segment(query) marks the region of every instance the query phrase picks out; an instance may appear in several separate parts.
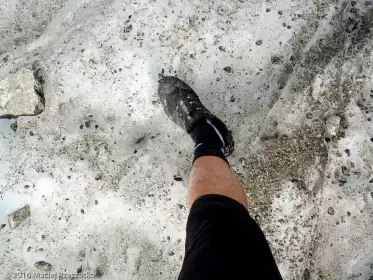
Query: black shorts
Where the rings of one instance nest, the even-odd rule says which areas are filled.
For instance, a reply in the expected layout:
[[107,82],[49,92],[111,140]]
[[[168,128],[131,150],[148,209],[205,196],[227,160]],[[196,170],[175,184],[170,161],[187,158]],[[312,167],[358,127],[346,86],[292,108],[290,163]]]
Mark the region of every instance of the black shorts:
[[222,195],[206,195],[197,199],[192,206],[187,223],[186,250],[183,266],[178,280],[208,280],[227,279],[266,280],[278,280],[282,279],[268,244],[263,233],[257,224],[250,216],[244,206],[234,200]]

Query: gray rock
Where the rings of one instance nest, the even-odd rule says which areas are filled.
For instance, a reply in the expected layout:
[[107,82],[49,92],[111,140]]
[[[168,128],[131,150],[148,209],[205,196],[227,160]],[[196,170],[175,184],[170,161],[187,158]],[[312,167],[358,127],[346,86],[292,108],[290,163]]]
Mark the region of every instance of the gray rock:
[[338,116],[333,115],[333,116],[328,117],[325,122],[326,122],[325,137],[332,138],[336,136],[339,130],[340,122],[341,122],[341,118]]
[[227,66],[223,68],[224,71],[228,73],[231,73],[232,72],[232,68],[229,66]]
[[271,56],[271,63],[274,64],[281,64],[283,60],[283,57],[278,55],[275,55]]
[[342,166],[341,169],[342,169],[342,173],[347,176],[351,175],[350,174],[350,170],[345,166]]
[[16,120],[15,122],[10,125],[10,128],[15,132],[16,132],[18,128],[18,124]]
[[34,264],[34,266],[38,269],[44,271],[50,271],[52,267],[52,265],[44,261],[40,261]]
[[26,219],[31,216],[30,207],[31,206],[27,205],[22,208],[8,215],[8,220],[10,228],[14,229]]
[[42,92],[42,85],[39,79],[35,79],[33,70],[24,68],[0,81],[0,118],[9,117],[14,117],[31,115],[31,116],[39,114],[44,110],[44,98],[41,96]]
[[139,138],[135,141],[135,144],[139,144],[144,141],[145,137],[146,136],[143,136]]
[[124,33],[130,33],[131,32],[133,28],[132,24],[129,25],[124,28]]
[[259,46],[262,45],[263,41],[261,40],[257,40],[255,44]]
[[335,211],[333,207],[329,207],[327,210],[327,213],[330,215],[334,215],[335,213]]
[[101,180],[103,176],[103,174],[101,173],[97,173],[95,177],[95,180]]

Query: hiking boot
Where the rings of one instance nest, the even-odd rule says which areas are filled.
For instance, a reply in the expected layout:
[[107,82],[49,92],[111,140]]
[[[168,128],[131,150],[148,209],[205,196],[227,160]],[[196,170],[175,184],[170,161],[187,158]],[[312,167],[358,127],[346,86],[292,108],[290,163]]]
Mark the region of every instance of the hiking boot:
[[201,102],[197,94],[185,83],[176,77],[168,76],[161,78],[159,82],[158,94],[162,105],[166,113],[171,120],[182,128],[188,133],[190,134],[195,124],[202,119],[209,119],[222,135],[225,143],[224,152],[226,156],[230,155],[234,149],[234,143],[232,135],[224,123],[210,112]]

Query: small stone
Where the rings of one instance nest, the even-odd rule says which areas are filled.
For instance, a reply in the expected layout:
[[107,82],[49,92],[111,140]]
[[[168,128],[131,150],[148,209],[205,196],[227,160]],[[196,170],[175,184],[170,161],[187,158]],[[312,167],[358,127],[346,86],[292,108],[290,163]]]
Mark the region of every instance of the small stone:
[[283,58],[282,57],[277,55],[273,55],[272,57],[271,55],[271,63],[274,64],[278,64],[282,63]]
[[349,149],[345,149],[345,154],[346,152],[347,156],[351,156],[349,155],[351,154]]
[[130,33],[131,32],[133,28],[132,24],[128,25],[128,26],[124,28],[124,33]]
[[95,200],[95,205],[98,205],[98,200]]
[[349,170],[346,166],[342,166],[341,169],[342,169],[342,173],[347,176],[351,175],[350,174],[350,171]]
[[325,133],[325,137],[330,138],[332,138],[336,136],[338,132],[340,124],[341,118],[338,116],[332,115],[334,116],[329,116],[325,121],[326,126]]
[[34,136],[34,135],[33,131],[30,131],[29,134],[30,136]]
[[223,68],[224,71],[228,73],[231,73],[232,72],[232,68],[229,66],[227,66]]
[[79,274],[82,273],[82,266],[80,266],[77,270],[78,275]]
[[348,210],[347,215],[347,216],[351,216],[351,214]]
[[27,205],[22,208],[8,215],[8,220],[10,228],[14,229],[26,219],[31,216],[30,206],[28,205]]
[[0,230],[4,228],[6,225],[7,224],[1,224],[0,229]]
[[257,40],[255,44],[259,46],[262,45],[263,41],[261,40]]
[[230,102],[235,102],[235,97],[232,95],[230,98]]
[[337,181],[341,184],[338,185],[343,186],[346,182],[347,184],[347,179],[346,178],[342,178],[339,180]]
[[84,209],[81,209],[81,214],[85,214],[85,213]]
[[174,175],[174,180],[180,182],[178,181],[183,181],[183,178],[182,177],[178,175]]
[[37,73],[29,69],[23,68],[15,73],[0,81],[0,117],[34,116],[40,114],[44,109],[44,102],[41,80],[37,77]]
[[333,207],[329,207],[327,210],[327,213],[330,215],[334,215],[335,213],[335,211]]
[[245,166],[247,161],[244,157],[240,157],[242,158],[239,158],[239,162],[243,165],[241,166]]
[[270,12],[272,10],[270,8],[266,8],[266,12]]
[[52,267],[52,265],[44,261],[40,261],[34,264],[34,266],[38,269],[44,271],[50,271]]
[[18,127],[17,121],[16,121],[10,125],[10,127],[15,133],[17,131]]
[[279,10],[278,13],[279,15],[283,15],[283,11]]
[[99,267],[97,267],[95,271],[95,277],[99,278],[103,276],[104,275],[104,271]]
[[226,50],[223,46],[219,46],[219,50],[225,52]]
[[334,173],[334,178],[338,180],[339,179],[341,174],[340,175],[340,170],[338,169],[336,169]]
[[145,137],[146,136],[143,136],[139,138],[135,141],[135,144],[139,144],[144,141]]
[[303,275],[303,280],[310,280],[311,278],[311,274],[308,268],[306,268]]
[[103,176],[102,173],[97,173],[95,177],[95,180],[101,180]]

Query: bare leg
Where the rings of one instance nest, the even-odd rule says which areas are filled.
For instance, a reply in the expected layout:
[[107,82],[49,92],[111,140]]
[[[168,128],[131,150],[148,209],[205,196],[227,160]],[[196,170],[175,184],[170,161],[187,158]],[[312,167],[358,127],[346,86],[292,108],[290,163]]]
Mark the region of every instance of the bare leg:
[[220,194],[234,199],[247,208],[247,196],[240,182],[235,176],[227,163],[219,157],[209,156],[205,156],[197,159],[194,163],[192,168],[190,181],[188,202],[190,208],[195,200],[204,195],[211,194]]
[[179,276],[179,280],[191,280],[244,279],[280,280],[281,276],[264,235],[247,210],[247,198],[243,188],[229,166],[226,157],[232,153],[234,148],[233,136],[224,123],[215,116],[202,104],[197,95],[187,84],[175,77],[163,77],[160,81],[158,92],[162,106],[170,119],[190,134],[195,143],[194,152],[194,161],[190,179],[189,198],[190,211],[187,224],[185,247],[186,251],[183,266]]

